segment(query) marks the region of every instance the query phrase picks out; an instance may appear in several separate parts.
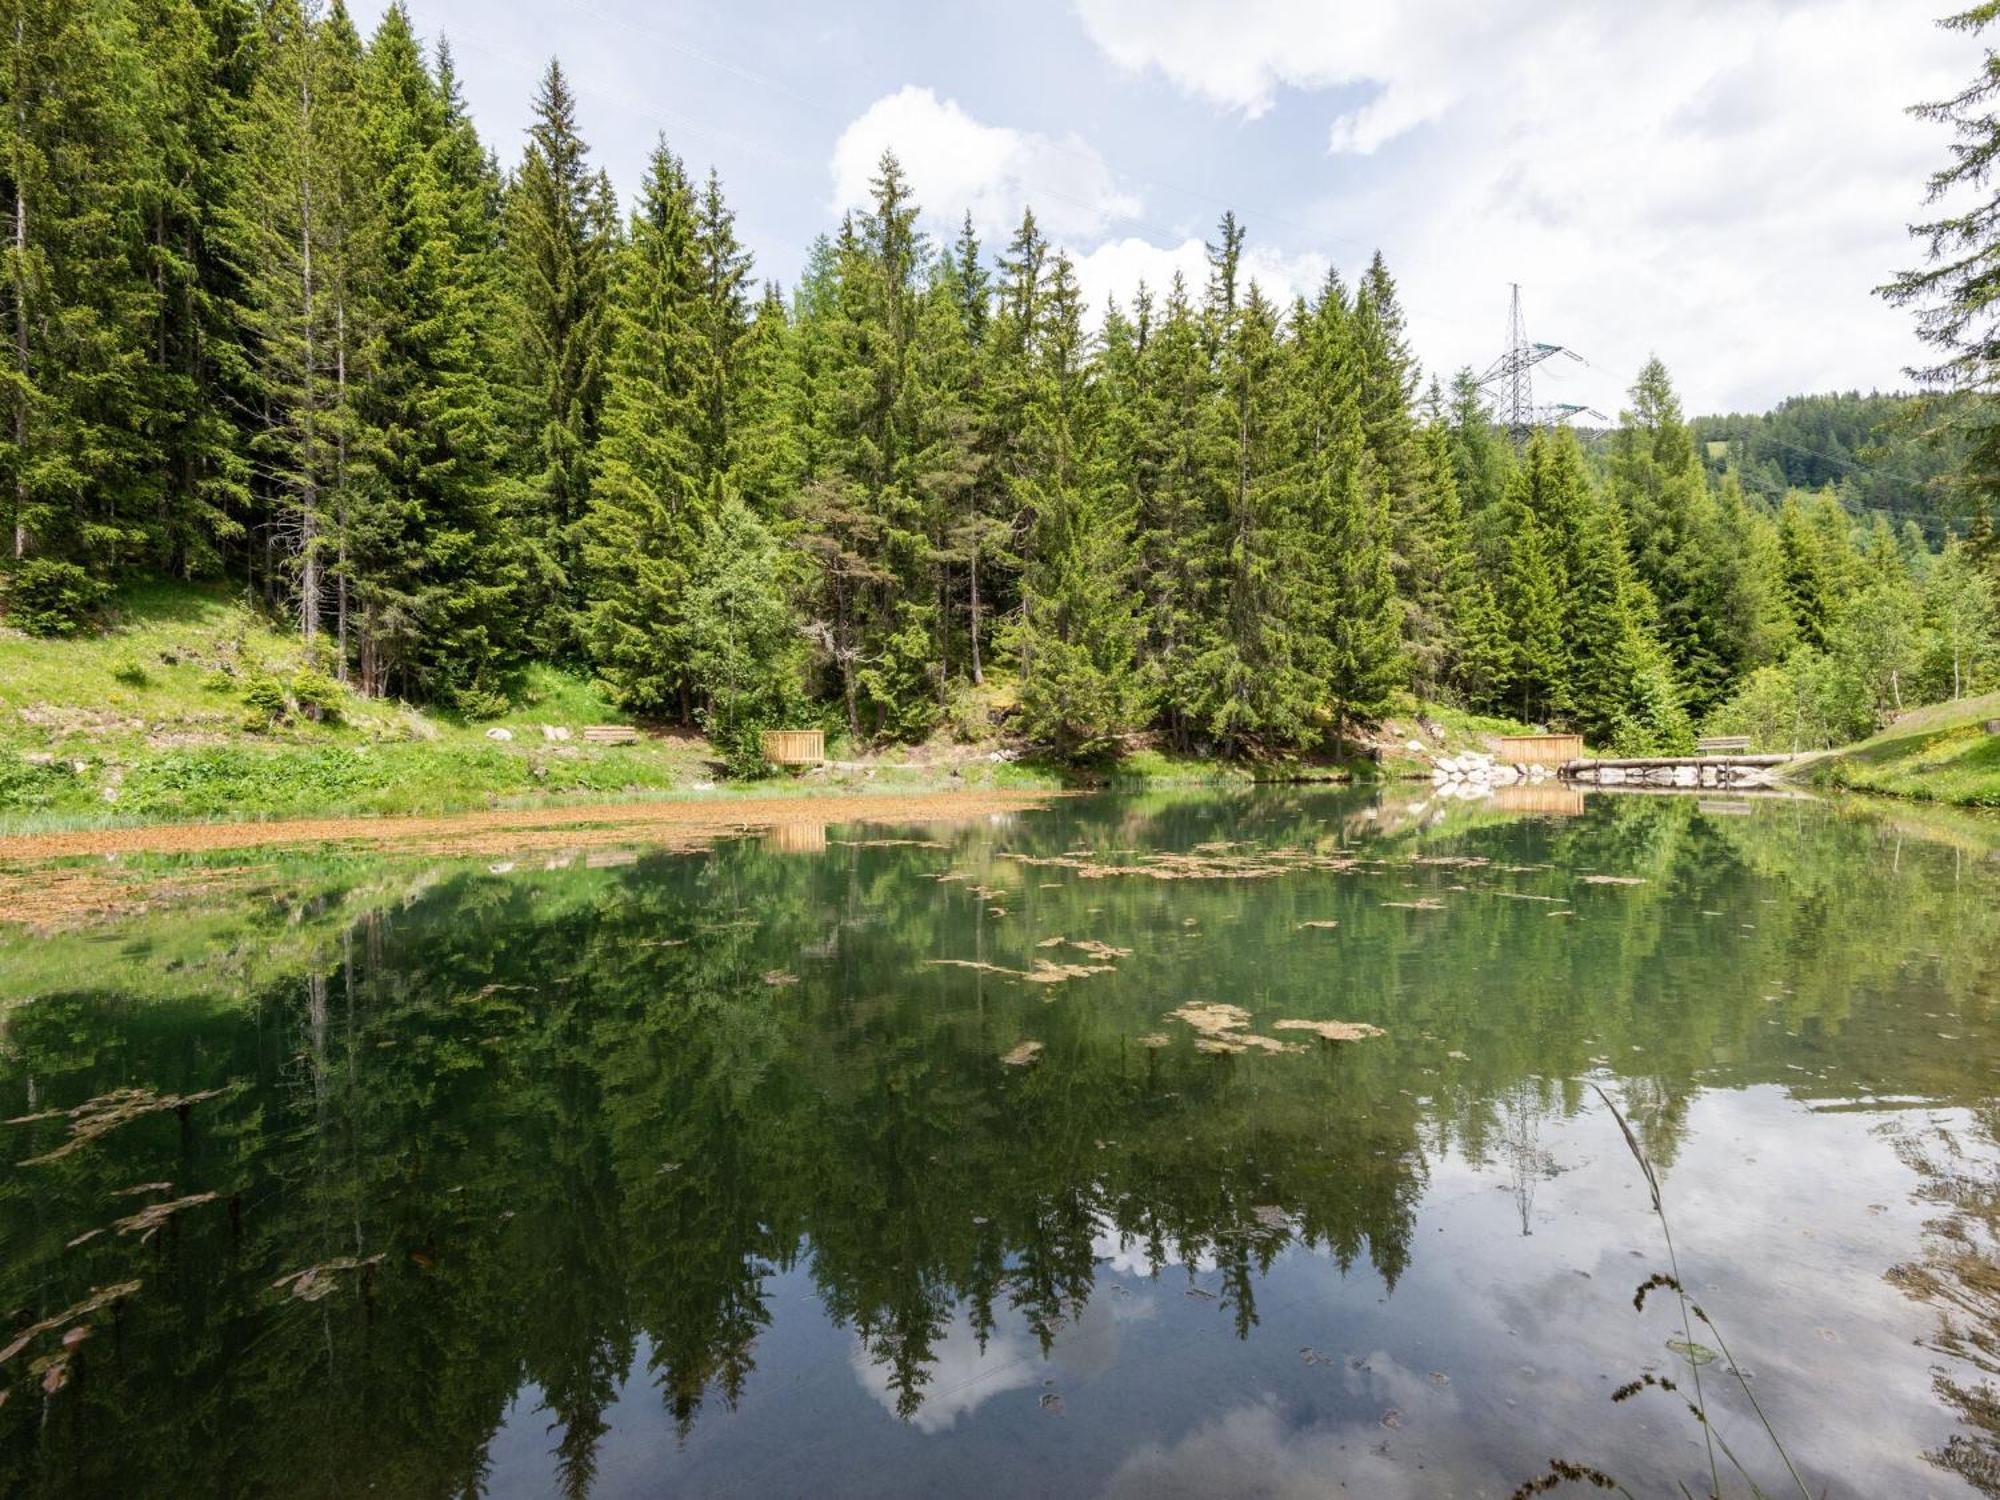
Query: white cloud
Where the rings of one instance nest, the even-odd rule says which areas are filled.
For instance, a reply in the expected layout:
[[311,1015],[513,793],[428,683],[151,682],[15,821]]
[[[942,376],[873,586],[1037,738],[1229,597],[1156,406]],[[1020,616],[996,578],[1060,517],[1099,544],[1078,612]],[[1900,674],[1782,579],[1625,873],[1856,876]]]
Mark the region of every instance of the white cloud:
[[1563,396],[1612,403],[1648,351],[1656,349],[1680,375],[1691,405],[1764,404],[1789,390],[1894,383],[1917,354],[1907,315],[1883,306],[1870,292],[1916,253],[1902,227],[1919,208],[1923,177],[1945,159],[1944,133],[1905,114],[1908,103],[1950,92],[1979,65],[1979,45],[1931,24],[1932,7],[1851,0],[1686,0],[1640,7],[1565,0],[1472,7],[1431,0],[1077,0],[1086,32],[1106,56],[1129,70],[1155,70],[1182,90],[1251,119],[1275,109],[1320,111],[1331,156],[1316,204],[1289,213],[1381,241],[1402,280],[1418,350],[1434,368],[1483,362],[1498,350],[1507,281],[1526,284],[1532,332],[1577,345],[1609,373],[1570,383]]
[[[1137,236],[1106,241],[1088,252],[1074,255],[1077,277],[1092,313],[1101,313],[1113,296],[1129,312],[1133,295],[1141,280],[1163,301],[1175,273],[1182,275],[1190,297],[1199,302],[1209,275],[1204,240],[1191,237],[1174,246],[1160,246]],[[1299,295],[1310,297],[1324,279],[1330,262],[1316,251],[1289,256],[1254,243],[1247,247],[1243,259],[1243,277],[1256,283],[1267,298],[1283,306]]]
[[870,186],[883,150],[894,150],[910,179],[914,193],[933,225],[956,227],[965,212],[988,241],[1002,238],[1018,224],[1023,207],[1031,205],[1044,232],[1059,241],[1093,237],[1141,211],[1138,198],[1118,185],[1110,168],[1093,148],[1073,134],[1063,138],[981,122],[931,89],[910,85],[877,100],[846,128],[835,145],[832,161],[834,211],[866,207],[872,198]]

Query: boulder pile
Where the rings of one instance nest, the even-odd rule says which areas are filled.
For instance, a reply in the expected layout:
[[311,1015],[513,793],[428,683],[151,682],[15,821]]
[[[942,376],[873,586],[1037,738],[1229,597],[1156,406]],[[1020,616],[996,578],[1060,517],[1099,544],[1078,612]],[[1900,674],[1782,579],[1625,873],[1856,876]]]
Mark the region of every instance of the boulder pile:
[[1550,766],[1502,762],[1490,754],[1468,752],[1454,756],[1441,757],[1432,764],[1432,782],[1440,787],[1492,788],[1527,782],[1537,783],[1556,779],[1556,769]]

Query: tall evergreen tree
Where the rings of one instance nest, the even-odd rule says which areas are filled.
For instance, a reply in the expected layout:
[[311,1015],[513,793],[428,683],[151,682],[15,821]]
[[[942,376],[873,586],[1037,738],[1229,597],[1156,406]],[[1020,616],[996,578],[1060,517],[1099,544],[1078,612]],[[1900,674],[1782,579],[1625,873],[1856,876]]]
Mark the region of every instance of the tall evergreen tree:
[[316,0],[277,0],[265,11],[260,69],[243,117],[241,148],[246,166],[232,213],[231,243],[246,284],[243,323],[255,376],[259,423],[252,442],[269,508],[263,530],[267,587],[284,575],[306,641],[318,639],[330,607],[329,573],[339,574],[339,553],[356,479],[357,389],[370,372],[364,358],[373,331],[368,300],[380,244],[373,193],[364,190],[360,43],[340,5],[322,13]]
[[655,147],[620,256],[614,310],[614,346],[590,508],[583,533],[591,596],[580,628],[593,658],[623,704],[639,712],[691,717],[695,708],[687,632],[687,603],[720,474],[704,471],[715,353],[711,339],[709,290],[698,235],[699,201],[681,163],[662,142]]
[[1201,321],[1177,273],[1155,319],[1147,306],[1132,388],[1131,482],[1136,492],[1139,607],[1142,625],[1141,670],[1169,738],[1182,752],[1192,748],[1197,731],[1205,735],[1214,683],[1206,667],[1218,637],[1225,493],[1231,465],[1231,439],[1214,369],[1204,349]]
[[0,440],[0,482],[16,561],[33,553],[81,560],[105,570],[143,557],[161,496],[146,430],[159,394],[148,381],[148,344],[159,314],[158,289],[148,278],[137,238],[126,232],[161,183],[141,116],[154,96],[141,61],[147,39],[133,34],[130,9],[116,0],[11,0],[3,17],[9,53],[5,107],[0,113],[0,192],[6,217],[5,277],[0,296],[7,337],[0,361],[8,428]]
[[528,566],[526,607],[530,640],[544,653],[567,657],[579,647],[578,620],[587,593],[581,524],[589,505],[593,456],[599,432],[610,331],[609,301],[617,235],[615,203],[607,177],[591,170],[576,118],[576,102],[559,63],[551,61],[537,90],[528,146],[510,187],[505,216],[505,256],[511,289],[525,490],[516,527]]
[[229,209],[241,169],[234,136],[253,79],[257,18],[247,0],[134,0],[135,31],[146,40],[151,81],[146,118],[151,145],[146,201],[142,208],[148,272],[156,296],[149,397],[154,517],[148,562],[184,579],[220,568],[223,548],[240,538],[250,502],[250,471],[235,413],[245,406],[244,370],[235,310],[243,299],[243,280],[228,251]]
[[1036,351],[1023,411],[1029,466],[1017,482],[1024,509],[1033,516],[1037,534],[1022,587],[1021,614],[1010,636],[1023,675],[1022,714],[1025,727],[1072,757],[1105,749],[1143,721],[1143,702],[1135,669],[1138,629],[1129,588],[1131,517],[1108,465],[1103,391],[1090,379],[1081,298],[1069,259],[1058,253],[1050,271],[1044,332]]
[[495,475],[500,414],[489,380],[484,320],[493,277],[483,244],[467,233],[465,187],[452,170],[458,149],[450,97],[425,64],[404,9],[392,4],[369,45],[362,84],[366,160],[377,203],[378,252],[373,270],[371,375],[355,403],[363,437],[362,480],[348,499],[337,568],[339,661],[345,673],[352,636],[360,688],[373,694],[393,685],[417,695],[474,707],[491,701],[509,648],[504,621],[513,578],[499,531]]
[[1664,365],[1652,358],[1642,370],[1631,392],[1632,403],[1615,437],[1610,466],[1613,490],[1625,511],[1638,575],[1660,606],[1660,632],[1693,709],[1699,713],[1718,700],[1748,648],[1738,632],[1748,612],[1741,603],[1741,567],[1732,538],[1725,536],[1688,428]]

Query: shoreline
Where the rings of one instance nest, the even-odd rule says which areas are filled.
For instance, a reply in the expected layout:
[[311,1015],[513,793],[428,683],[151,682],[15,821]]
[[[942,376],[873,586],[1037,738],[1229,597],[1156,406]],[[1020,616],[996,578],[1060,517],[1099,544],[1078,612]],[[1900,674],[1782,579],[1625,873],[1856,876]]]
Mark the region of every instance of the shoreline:
[[728,793],[640,798],[573,805],[472,810],[429,815],[330,815],[258,820],[148,823],[0,836],[0,864],[29,864],[69,858],[216,852],[323,845],[361,846],[389,851],[431,854],[477,854],[509,849],[603,843],[623,836],[665,833],[688,839],[767,831],[775,827],[863,822],[952,822],[999,812],[1025,811],[1074,792],[1058,789],[1008,790],[889,787],[822,793]]

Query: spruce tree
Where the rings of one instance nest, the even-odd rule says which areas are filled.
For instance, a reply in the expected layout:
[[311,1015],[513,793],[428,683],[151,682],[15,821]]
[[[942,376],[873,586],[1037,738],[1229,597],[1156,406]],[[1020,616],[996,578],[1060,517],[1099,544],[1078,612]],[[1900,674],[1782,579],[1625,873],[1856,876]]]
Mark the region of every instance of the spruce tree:
[[1659,605],[1661,635],[1693,709],[1699,714],[1719,700],[1748,649],[1739,627],[1750,611],[1742,604],[1742,568],[1732,538],[1725,536],[1688,427],[1664,366],[1654,358],[1641,370],[1615,440],[1610,464],[1612,488],[1625,511],[1638,575]]
[[278,0],[265,11],[260,67],[241,122],[240,149],[246,165],[231,212],[231,248],[244,280],[246,301],[241,316],[258,404],[258,424],[250,443],[263,475],[265,576],[267,589],[282,582],[293,600],[304,639],[317,640],[333,603],[327,580],[341,576],[339,552],[357,473],[356,391],[368,373],[363,359],[372,331],[368,298],[379,244],[372,193],[365,191],[359,42],[341,6],[322,13],[316,0]]
[[1132,389],[1131,482],[1136,490],[1139,605],[1142,625],[1141,670],[1166,732],[1178,750],[1192,750],[1197,732],[1204,734],[1213,706],[1214,680],[1205,667],[1219,640],[1225,494],[1233,449],[1214,369],[1204,349],[1201,322],[1177,273],[1155,318],[1149,306]]
[[741,378],[742,346],[748,332],[750,315],[747,290],[753,260],[736,238],[734,215],[726,203],[718,174],[712,168],[696,201],[694,217],[694,250],[701,274],[700,329],[706,349],[698,400],[700,423],[695,435],[700,456],[700,471],[705,483],[728,468],[731,450],[730,417],[736,405]]
[[740,375],[729,407],[727,476],[732,489],[767,526],[778,521],[805,474],[806,452],[801,429],[805,414],[803,376],[799,361],[799,341],[788,310],[776,283],[766,284],[740,348]]
[[1314,683],[1299,627],[1301,472],[1297,440],[1297,361],[1280,335],[1279,315],[1254,284],[1242,293],[1235,278],[1243,235],[1232,219],[1224,217],[1221,244],[1211,249],[1211,289],[1206,321],[1215,347],[1229,445],[1227,477],[1222,489],[1217,627],[1196,669],[1210,680],[1206,730],[1231,751],[1295,745],[1305,740],[1323,684]]
[[1532,723],[1557,720],[1569,711],[1568,656],[1564,637],[1562,599],[1556,584],[1550,542],[1530,503],[1531,481],[1525,469],[1512,476],[1501,505],[1505,554],[1497,595],[1502,626],[1509,639],[1500,697],[1509,712]]
[[1070,757],[1106,750],[1143,721],[1143,702],[1135,669],[1138,627],[1129,590],[1131,517],[1107,460],[1105,393],[1090,379],[1081,300],[1069,259],[1058,253],[1050,270],[1044,335],[1038,344],[1022,409],[1027,468],[1017,481],[1019,495],[1038,532],[1022,587],[1021,614],[1009,637],[1023,673],[1021,711],[1024,727]]
[[[1401,446],[1415,434],[1403,432],[1400,384],[1394,403],[1384,397],[1372,413],[1367,403],[1370,365],[1383,357],[1377,343],[1384,335],[1374,310],[1364,317],[1350,310],[1338,281],[1330,277],[1315,308],[1295,312],[1300,348],[1296,427],[1302,446],[1300,497],[1293,556],[1287,558],[1290,629],[1304,689],[1313,704],[1330,712],[1337,753],[1344,754],[1348,727],[1379,714],[1406,677],[1402,643],[1404,607],[1396,591],[1394,531],[1388,473],[1374,443],[1393,431],[1398,465],[1411,456]],[[1414,495],[1416,476],[1404,476]]]
[[707,283],[697,237],[698,203],[681,163],[662,142],[655,147],[619,259],[614,315],[614,342],[595,480],[583,538],[591,593],[580,628],[593,660],[624,706],[643,714],[693,716],[694,681],[688,671],[687,601],[718,475],[704,475],[703,439],[714,372]]
[[147,397],[150,481],[156,488],[147,562],[181,578],[218,571],[226,548],[240,539],[250,502],[250,472],[237,413],[248,409],[236,308],[243,299],[243,281],[228,252],[228,216],[240,169],[233,138],[251,86],[257,18],[247,0],[133,0],[131,11],[149,63],[150,85],[145,122],[150,142],[144,201],[140,208],[155,300]]
[[371,694],[391,688],[472,708],[493,703],[498,672],[508,659],[505,623],[512,576],[500,535],[495,473],[500,415],[488,375],[485,321],[493,276],[481,244],[466,234],[464,190],[451,165],[457,149],[450,97],[427,68],[403,7],[392,4],[368,47],[362,87],[367,164],[377,203],[378,250],[370,298],[375,329],[369,378],[355,403],[366,444],[341,537],[339,630],[343,671],[352,636],[359,688]]
[[144,556],[163,499],[147,433],[158,393],[148,378],[148,344],[159,314],[158,291],[145,275],[138,237],[126,232],[139,205],[162,186],[143,120],[153,96],[142,59],[148,38],[134,34],[120,0],[12,0],[5,17],[9,53],[5,107],[0,113],[0,186],[6,217],[5,279],[0,294],[7,339],[0,361],[8,426],[0,439],[0,494],[4,494],[14,559],[40,554],[86,562],[105,572]]
[[559,63],[551,61],[537,90],[528,147],[509,189],[505,219],[505,257],[512,300],[521,470],[525,485],[516,526],[528,573],[525,602],[529,638],[542,653],[566,658],[579,648],[578,619],[587,595],[581,524],[589,505],[593,455],[599,432],[610,331],[609,300],[617,234],[615,205],[609,181],[589,166],[587,148],[578,130],[575,99]]

